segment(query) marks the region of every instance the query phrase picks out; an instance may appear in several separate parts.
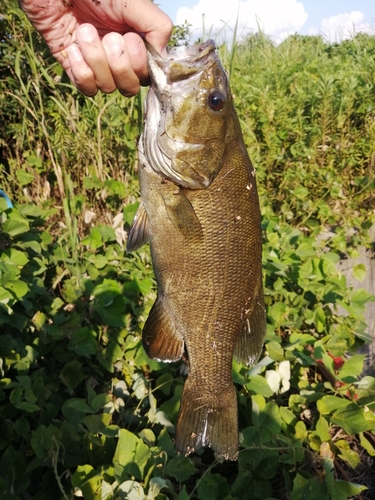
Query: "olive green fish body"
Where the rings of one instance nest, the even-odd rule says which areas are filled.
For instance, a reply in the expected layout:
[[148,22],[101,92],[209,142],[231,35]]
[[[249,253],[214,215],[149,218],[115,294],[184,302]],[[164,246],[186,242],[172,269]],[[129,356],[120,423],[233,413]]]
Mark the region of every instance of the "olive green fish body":
[[[143,343],[146,351],[151,358],[167,361],[180,360],[186,347],[189,361],[189,374],[185,385],[176,432],[176,449],[187,454],[204,445],[210,446],[218,453],[229,459],[235,459],[238,451],[238,433],[236,393],[232,380],[232,357],[251,365],[257,360],[262,349],[265,327],[265,317],[262,286],[260,213],[254,171],[244,146],[241,131],[228,90],[218,94],[225,97],[227,107],[222,127],[215,126],[222,133],[219,146],[214,144],[218,134],[214,132],[215,138],[205,135],[200,141],[208,140],[212,151],[217,150],[219,166],[198,169],[197,174],[183,170],[184,179],[176,181],[172,165],[170,178],[160,173],[146,153],[148,145],[140,143],[139,165],[142,205],[130,233],[128,245],[132,250],[148,239],[158,288],[158,296],[143,330]],[[220,66],[216,76],[227,77]],[[195,186],[189,189],[189,180],[193,176],[192,182]],[[202,188],[195,183],[208,184]]]

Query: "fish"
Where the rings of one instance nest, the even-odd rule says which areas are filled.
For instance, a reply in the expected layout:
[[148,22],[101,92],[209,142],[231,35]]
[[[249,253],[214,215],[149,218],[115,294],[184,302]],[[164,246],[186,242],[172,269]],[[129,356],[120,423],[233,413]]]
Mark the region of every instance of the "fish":
[[138,167],[141,201],[128,235],[127,249],[130,253],[149,242],[157,289],[157,297],[143,328],[142,343],[149,358],[165,362],[175,362],[187,355],[189,371],[184,387],[175,433],[175,447],[178,452],[188,455],[203,446],[211,447],[215,453],[229,460],[237,460],[239,446],[238,415],[236,390],[232,378],[232,359],[250,366],[256,363],[262,351],[266,328],[266,317],[262,280],[262,238],[260,210],[254,169],[247,152],[230,89],[228,75],[221,63],[214,41],[210,40],[193,46],[169,48],[163,57],[151,45],[146,45],[151,84],[145,102],[143,131],[138,144]]

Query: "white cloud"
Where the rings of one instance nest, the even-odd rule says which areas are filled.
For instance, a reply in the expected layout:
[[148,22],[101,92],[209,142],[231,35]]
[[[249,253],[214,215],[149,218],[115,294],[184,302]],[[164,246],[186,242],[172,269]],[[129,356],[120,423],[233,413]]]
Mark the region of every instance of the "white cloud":
[[353,11],[349,13],[342,13],[322,20],[321,25],[319,30],[313,28],[309,30],[309,34],[321,34],[326,39],[331,42],[338,42],[352,37],[359,32],[365,32],[374,35],[374,27],[369,24],[363,22],[364,14],[358,11]]
[[261,1],[247,0],[243,1],[237,0],[199,0],[193,8],[182,7],[177,11],[176,24],[181,25],[187,20],[192,26],[193,40],[202,35],[202,27],[204,26],[206,36],[214,37],[218,35],[220,40],[231,41],[237,17],[238,15],[238,36],[243,36],[251,32],[258,31],[258,26],[264,32],[279,41],[300,30],[307,18],[307,14],[302,3],[295,0],[265,0]]

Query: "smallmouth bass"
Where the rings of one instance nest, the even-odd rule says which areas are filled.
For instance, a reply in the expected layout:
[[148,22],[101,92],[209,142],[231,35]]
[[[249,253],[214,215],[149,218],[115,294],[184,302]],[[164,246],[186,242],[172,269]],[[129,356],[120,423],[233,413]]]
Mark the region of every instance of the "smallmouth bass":
[[197,46],[170,48],[165,59],[147,45],[151,85],[146,99],[144,129],[139,144],[139,173],[141,192],[141,203],[129,232],[127,250],[132,251],[149,241],[158,290],[157,299],[144,326],[142,337],[144,349],[150,358],[168,362],[180,360],[186,350],[189,361],[189,373],[185,385],[176,430],[175,443],[177,451],[188,454],[202,446],[208,446],[227,459],[236,460],[238,452],[238,425],[236,392],[232,379],[232,358],[249,365],[254,364],[260,356],[265,334],[265,310],[263,297],[261,255],[261,221],[254,169],[248,156],[235,110],[226,72],[222,66],[213,41],[208,41]]

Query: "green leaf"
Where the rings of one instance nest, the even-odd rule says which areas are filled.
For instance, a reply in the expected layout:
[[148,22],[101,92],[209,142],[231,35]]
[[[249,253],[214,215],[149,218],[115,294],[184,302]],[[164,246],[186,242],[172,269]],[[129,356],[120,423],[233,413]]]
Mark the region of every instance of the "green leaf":
[[259,375],[254,375],[256,376],[251,376],[249,377],[250,381],[246,384],[246,388],[252,393],[261,395],[265,397],[269,397],[273,395],[273,392],[266,380],[263,376]]
[[331,438],[329,431],[330,430],[329,425],[326,419],[322,416],[321,415],[317,422],[316,427],[316,432],[322,442],[329,441]]
[[40,410],[39,406],[33,403],[24,401],[16,404],[15,403],[15,407],[21,410],[25,411],[29,413],[32,413]]
[[210,474],[205,476],[202,478],[197,480],[197,484],[198,498],[201,500],[220,500],[226,496],[230,494],[230,489],[227,480],[219,474]]
[[99,348],[96,339],[96,333],[92,329],[88,327],[84,327],[79,329],[74,332],[72,337],[69,343],[69,348],[78,355],[83,356],[88,358],[93,355],[97,352]]
[[96,395],[90,400],[90,404],[91,408],[95,411],[97,411],[102,408],[111,401],[112,401],[112,398],[110,394],[105,393],[101,393]]
[[182,489],[176,499],[177,500],[189,500],[189,496],[186,491],[186,487],[187,486],[183,485]]
[[266,347],[268,354],[272,360],[277,361],[281,361],[285,359],[284,355],[284,351],[280,344],[278,342],[272,341],[267,344]]
[[121,492],[126,494],[127,495],[125,497],[121,496],[117,496],[120,498],[126,498],[126,500],[145,500],[146,496],[145,498],[144,490],[141,484],[133,480],[127,480],[122,483],[118,488],[117,493]]
[[354,469],[359,465],[361,461],[359,456],[357,452],[356,452],[350,448],[350,444],[346,441],[342,440],[339,440],[334,443],[337,448],[338,448],[340,452],[339,452],[338,456],[344,460],[350,465],[352,469]]
[[41,172],[42,170],[43,163],[41,158],[38,156],[34,154],[32,154],[27,157],[27,161],[31,167],[32,166],[35,167],[38,172]]
[[107,413],[103,413],[105,414],[93,415],[88,415],[83,418],[83,422],[91,433],[96,433],[100,431],[102,429],[110,424],[112,418],[111,414]]
[[293,426],[297,423],[297,419],[293,412],[287,408],[283,406],[280,406],[279,409],[281,418],[283,419],[286,424]]
[[75,472],[72,477],[72,484],[76,489],[75,496],[79,494],[81,496],[88,500],[100,500],[96,493],[100,492],[101,486],[103,479],[102,473],[94,470],[92,466],[88,465],[84,465],[82,466],[78,466]]
[[17,179],[21,186],[24,186],[29,184],[33,182],[35,178],[35,176],[27,171],[22,169],[18,169],[16,172],[16,175]]
[[357,354],[347,359],[341,368],[338,372],[339,379],[347,383],[355,382],[358,376],[362,373],[364,362],[366,355]]
[[84,399],[78,398],[71,398],[64,403],[62,407],[62,412],[65,417],[70,424],[76,425],[82,422],[87,414],[91,414],[95,412],[87,403]]
[[369,455],[374,457],[375,455],[375,449],[373,446],[363,433],[359,433],[359,434],[361,446],[366,450]]
[[128,224],[130,226],[132,223],[139,206],[139,202],[134,202],[136,203],[126,205],[123,209],[124,222]]
[[343,428],[347,434],[351,435],[371,429],[371,423],[366,420],[363,414],[363,409],[354,403],[350,403],[350,404],[335,411],[331,417],[331,421],[337,425]]
[[269,308],[269,315],[275,323],[275,324],[279,325],[283,325],[285,322],[287,307],[283,302],[278,302],[274,304]]
[[21,300],[26,294],[29,290],[29,289],[28,285],[24,282],[20,280],[8,280],[4,286],[9,290],[13,292],[17,300]]
[[32,434],[31,445],[35,453],[38,458],[45,458],[49,456],[52,450],[57,450],[61,441],[61,433],[60,429],[53,425],[49,425],[47,428],[45,425],[40,425]]
[[157,437],[157,444],[162,450],[166,452],[169,457],[171,457],[175,455],[175,449],[174,444],[169,433],[166,428],[163,428]]
[[168,373],[164,373],[156,379],[156,386],[155,388],[162,391],[164,395],[168,395],[170,394],[172,385],[174,381],[174,377],[170,374]]
[[102,237],[99,230],[95,227],[91,229],[89,236],[88,236],[82,240],[82,244],[89,247],[93,250],[95,250],[99,248],[103,245],[103,242]]
[[337,480],[335,483],[336,488],[344,495],[348,498],[354,498],[362,492],[363,491],[367,489],[369,489],[365,486],[341,480]]
[[74,360],[67,363],[63,368],[60,373],[60,378],[64,384],[68,387],[73,389],[84,380],[85,376],[82,372],[82,363],[76,360]]
[[8,496],[9,499],[18,500],[22,497],[24,492],[27,490],[30,483],[30,475],[25,473],[26,468],[25,455],[19,451],[16,451],[14,447],[10,444],[2,453],[0,456],[0,468],[1,472],[0,477],[1,497],[3,500],[3,495],[5,491],[13,491],[14,496]]
[[113,460],[115,468],[115,473],[119,482],[121,481],[121,478],[125,479],[126,475],[134,476],[136,479],[143,480],[145,473],[145,469],[147,462],[151,456],[149,448],[142,440],[126,429],[120,429],[119,434],[119,438]]
[[365,279],[366,275],[366,266],[363,264],[358,264],[353,267],[353,277],[359,281],[363,281]]
[[102,255],[98,254],[94,256],[93,262],[96,268],[98,269],[102,269],[106,266],[108,265],[108,260]]
[[165,467],[165,471],[166,475],[174,477],[178,482],[184,482],[197,472],[197,470],[190,459],[182,455],[178,455],[170,460]]
[[293,489],[291,495],[290,500],[329,500],[328,491],[327,493],[326,485],[323,483],[314,479],[305,479],[301,474],[297,473],[293,483]]
[[322,396],[324,397],[317,401],[317,405],[319,412],[323,415],[328,415],[341,408],[344,408],[350,405],[350,401],[346,399],[335,396]]
[[360,306],[364,305],[368,302],[371,301],[375,301],[375,296],[366,290],[362,288],[361,288],[354,291],[351,297],[351,302],[355,304]]
[[154,282],[150,279],[146,278],[142,280],[140,280],[136,279],[135,281],[140,292],[145,296],[150,293],[154,285]]
[[104,184],[110,195],[117,195],[123,198],[125,198],[126,194],[125,186],[123,182],[116,180],[108,179]]
[[155,446],[156,438],[154,432],[150,429],[148,429],[146,428],[139,432],[139,437],[149,446]]
[[28,263],[29,259],[26,253],[20,251],[13,248],[3,250],[0,257],[2,261],[12,263],[13,265],[22,267]]
[[30,227],[28,221],[24,218],[17,212],[13,211],[11,215],[2,225],[2,230],[10,236],[13,237],[17,236],[29,231]]

